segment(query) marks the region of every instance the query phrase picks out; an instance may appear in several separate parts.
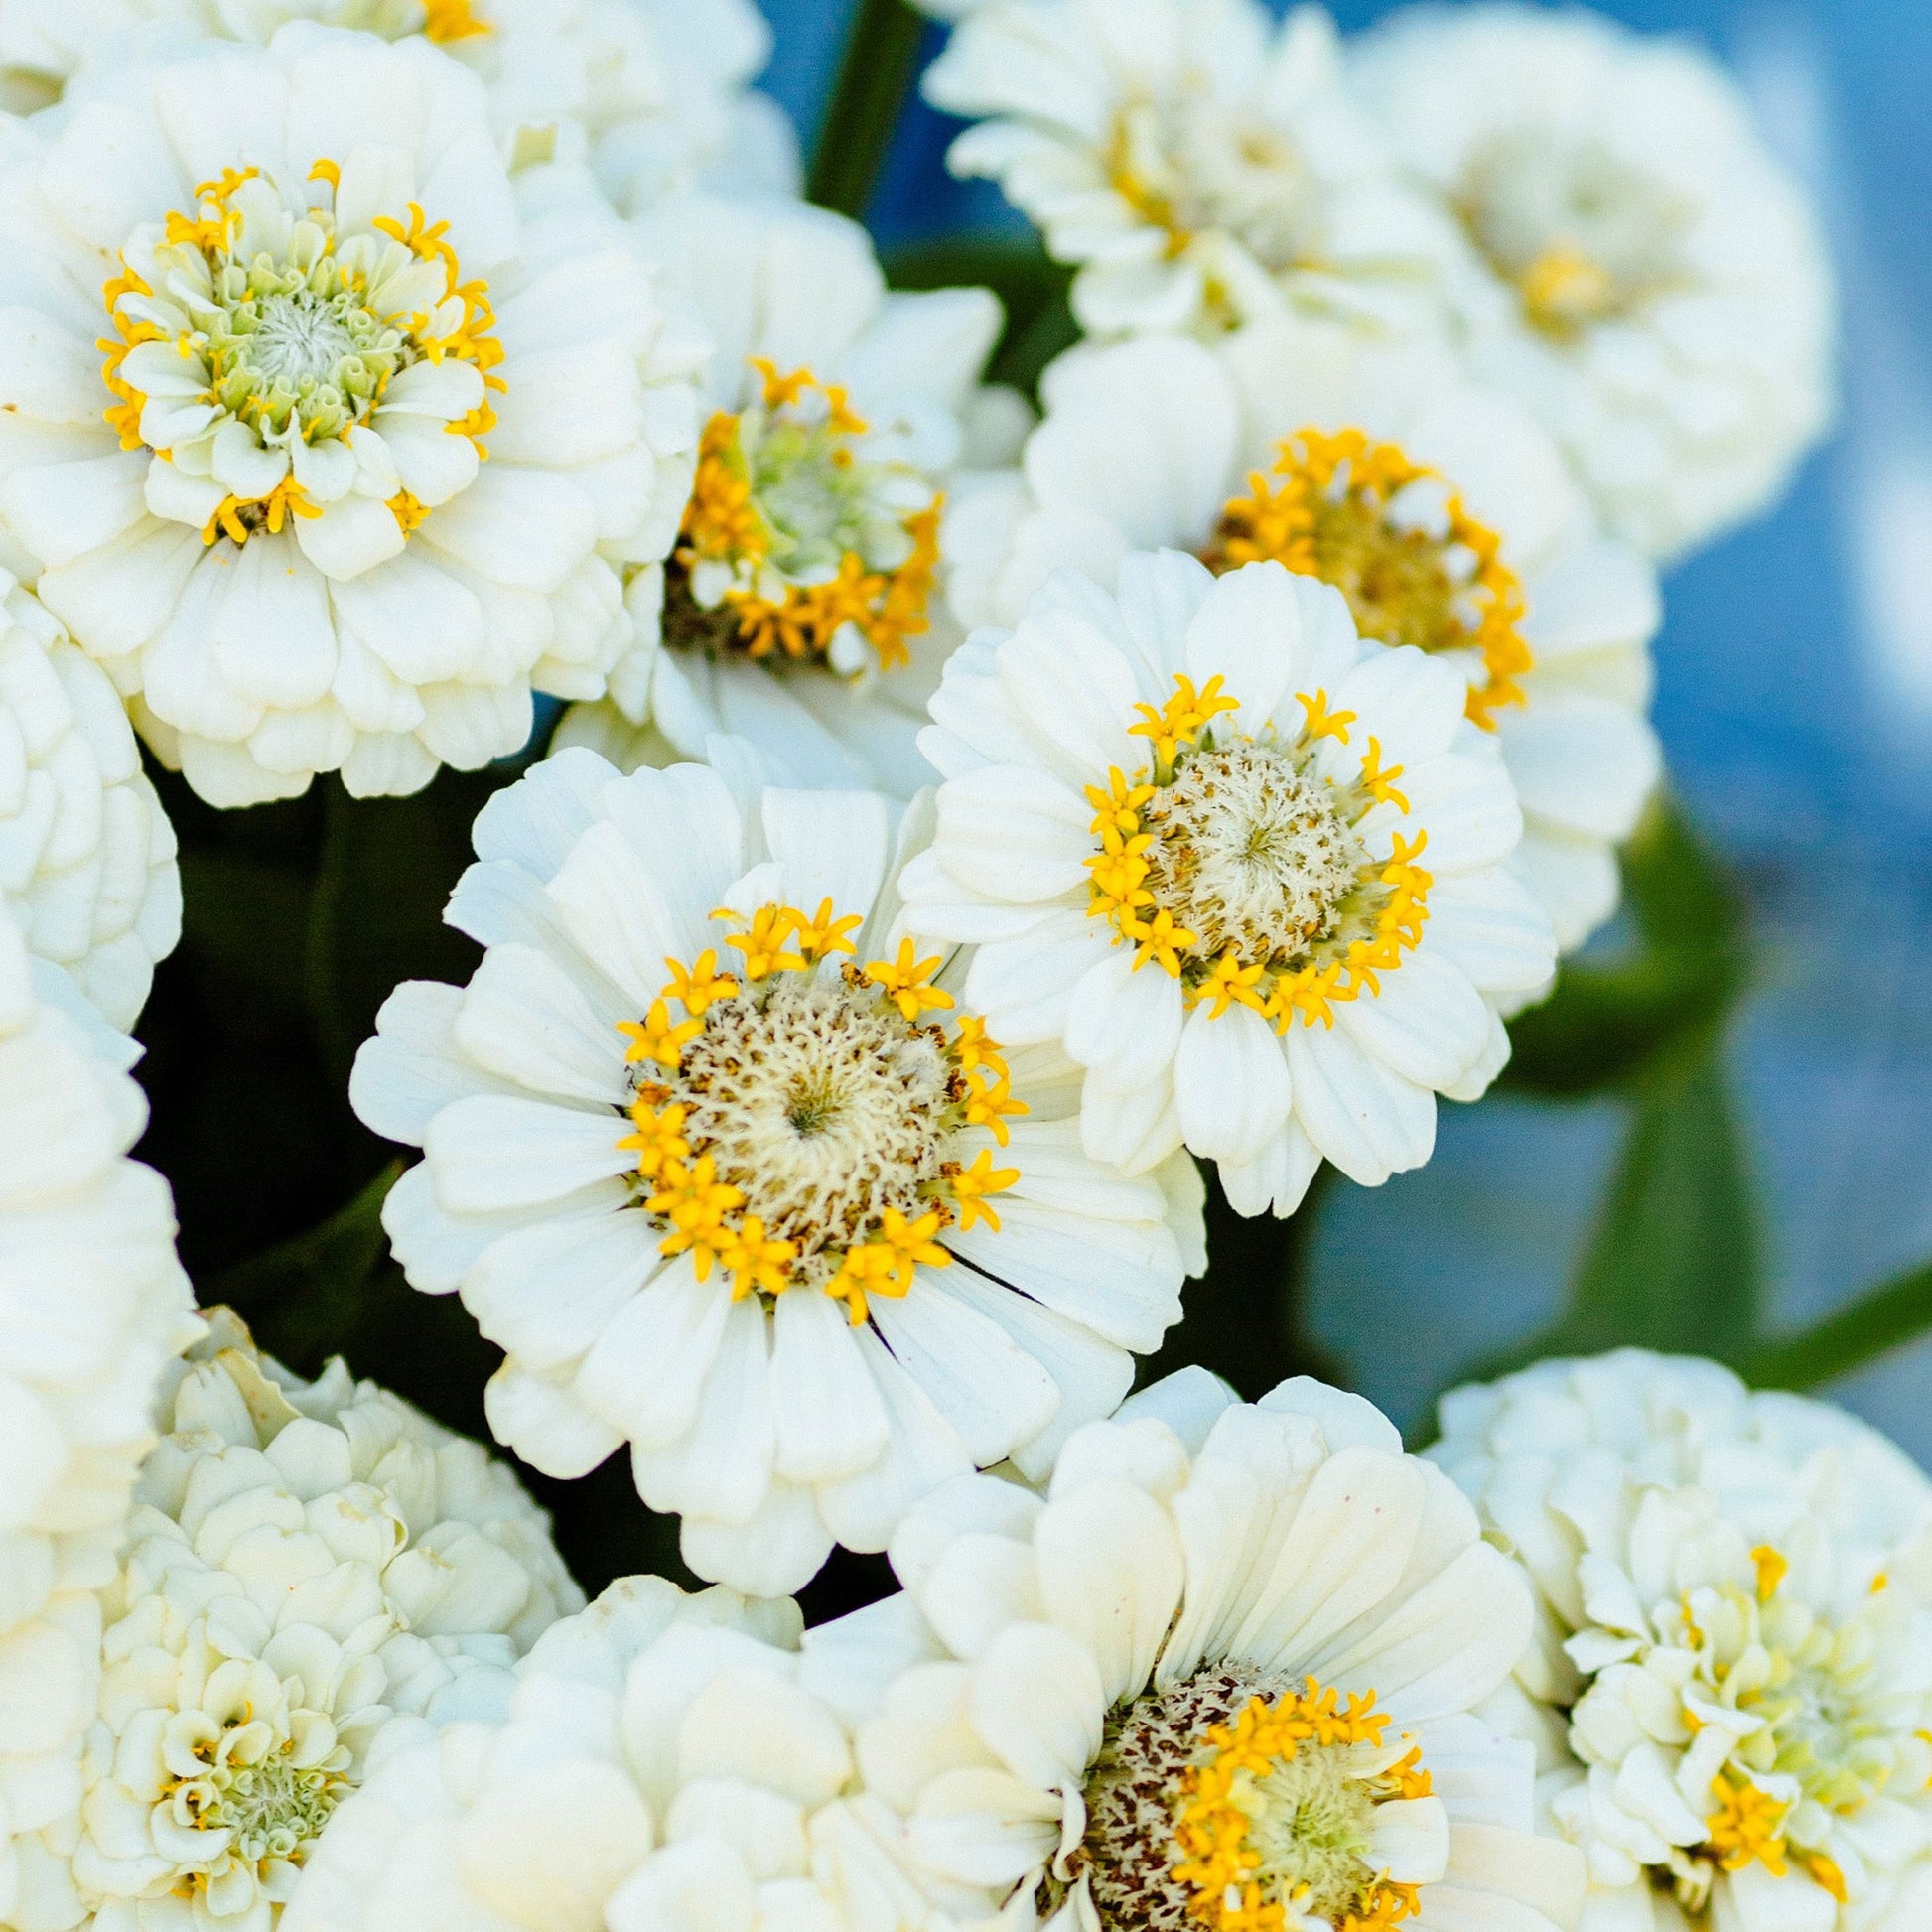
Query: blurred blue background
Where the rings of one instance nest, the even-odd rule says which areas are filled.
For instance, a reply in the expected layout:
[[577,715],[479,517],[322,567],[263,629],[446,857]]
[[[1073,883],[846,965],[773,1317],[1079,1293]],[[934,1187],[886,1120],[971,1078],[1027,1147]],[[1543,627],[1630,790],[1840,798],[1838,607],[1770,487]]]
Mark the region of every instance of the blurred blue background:
[[[1678,791],[1749,891],[1756,972],[1731,1058],[1767,1218],[1777,1320],[1797,1325],[1932,1252],[1932,8],[1920,0],[1628,0],[1602,9],[1638,29],[1695,36],[1736,69],[1774,146],[1815,191],[1834,246],[1843,290],[1843,406],[1838,430],[1775,512],[1671,575],[1656,713]],[[1313,1321],[1364,1390],[1406,1423],[1457,1364],[1538,1324],[1552,1312],[1598,1202],[1623,1127],[1617,1102],[1565,1106],[1495,1097],[1475,1108],[1446,1107],[1435,1161],[1379,1190],[1339,1189],[1322,1218],[1314,1267]],[[870,222],[883,244],[1012,223],[996,191],[947,178],[942,155],[955,125],[915,103],[900,126]],[[780,44],[765,85],[792,111],[808,146],[851,9],[845,0],[763,0]],[[1832,1389],[1932,1464],[1932,1339]],[[1332,9],[1345,30],[1391,9],[1346,1]]]

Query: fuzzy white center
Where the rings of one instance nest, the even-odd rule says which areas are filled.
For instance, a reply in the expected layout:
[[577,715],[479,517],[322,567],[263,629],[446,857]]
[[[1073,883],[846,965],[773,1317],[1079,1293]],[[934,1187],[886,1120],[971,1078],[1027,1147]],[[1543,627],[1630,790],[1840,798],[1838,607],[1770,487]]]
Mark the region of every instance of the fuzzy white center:
[[1330,788],[1320,777],[1300,772],[1286,755],[1264,746],[1239,745],[1194,755],[1147,807],[1142,821],[1155,835],[1147,888],[1177,924],[1196,934],[1196,952],[1213,957],[1232,945],[1243,959],[1293,958],[1328,931],[1366,862],[1359,840],[1337,812]]
[[716,1160],[718,1180],[743,1190],[746,1212],[759,1217],[768,1236],[794,1241],[807,1278],[814,1258],[862,1239],[894,1207],[915,1220],[926,1206],[919,1191],[940,1177],[954,1076],[938,1029],[908,1023],[872,991],[837,980],[802,980],[787,976],[758,997],[726,1000],[708,1009],[704,1033],[685,1047],[680,1068],[669,1084],[674,1099],[691,1109],[685,1132]]

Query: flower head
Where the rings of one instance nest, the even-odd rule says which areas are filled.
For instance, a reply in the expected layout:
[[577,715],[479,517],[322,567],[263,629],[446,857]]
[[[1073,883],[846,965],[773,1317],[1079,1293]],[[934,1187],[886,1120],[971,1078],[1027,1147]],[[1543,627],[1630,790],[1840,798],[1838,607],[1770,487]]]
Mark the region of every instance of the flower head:
[[[1426,651],[1464,678],[1468,717],[1496,740],[1522,803],[1526,830],[1511,864],[1546,908],[1567,951],[1611,915],[1618,893],[1614,845],[1631,834],[1660,769],[1659,748],[1643,714],[1651,681],[1646,645],[1662,615],[1651,567],[1631,547],[1605,539],[1554,442],[1516,402],[1470,381],[1441,349],[1409,341],[1389,345],[1326,323],[1276,319],[1238,332],[1215,351],[1170,336],[1075,353],[1047,375],[1045,417],[1027,449],[1025,484],[991,489],[959,519],[953,597],[967,621],[1014,622],[1056,567],[1076,567],[1110,584],[1131,547],[1153,541],[1193,552],[1218,573],[1269,560],[1339,589],[1363,637]],[[1348,746],[1354,721],[1341,712],[1310,717],[1307,729]],[[1152,472],[1173,480],[1152,506],[1140,481]]]
[[1433,197],[1440,218],[1439,276],[1473,374],[1518,396],[1558,436],[1612,533],[1668,558],[1741,520],[1772,496],[1831,413],[1832,279],[1813,213],[1765,149],[1730,78],[1686,41],[1642,40],[1601,16],[1508,5],[1416,10],[1363,38],[1352,75],[1415,187]]
[[[1453,668],[1420,651],[1361,642],[1340,594],[1268,561],[1215,577],[1194,559],[1169,553],[1126,561],[1117,599],[1064,572],[1036,597],[1013,631],[981,630],[950,663],[921,744],[942,773],[935,840],[901,882],[914,917],[932,931],[982,939],[965,979],[966,998],[1017,1038],[1057,1041],[1086,1071],[1079,1125],[1087,1152],[1136,1170],[1183,1146],[1218,1163],[1231,1198],[1247,1211],[1292,1211],[1323,1155],[1368,1184],[1429,1156],[1436,1091],[1474,1096],[1500,1066],[1507,1044],[1488,998],[1543,983],[1554,952],[1546,923],[1501,868],[1519,838],[1521,816],[1488,737],[1464,718],[1466,684]],[[1464,908],[1479,903],[1515,935],[1503,948],[1470,951]]]
[[[491,147],[482,86],[426,43],[331,33],[298,21],[264,48],[194,54],[87,84],[12,158],[0,196],[32,212],[44,241],[15,300],[65,345],[55,390],[0,366],[8,438],[23,439],[0,513],[10,538],[43,566],[36,589],[87,653],[110,664],[145,737],[211,801],[231,805],[300,792],[316,772],[340,769],[356,792],[414,790],[444,761],[474,767],[526,740],[532,688],[594,696],[620,647],[621,570],[663,556],[695,434],[689,347],[670,335],[648,271],[586,178],[562,168],[526,169],[513,189]],[[74,286],[99,290],[100,327],[79,333],[69,304]],[[245,133],[225,142],[237,93],[251,100]],[[370,141],[370,101],[382,102],[384,140]]]
[[[961,997],[958,951],[924,942],[887,885],[901,863],[877,794],[762,790],[742,806],[718,774],[690,764],[621,776],[587,751],[553,757],[487,806],[476,829],[480,863],[459,887],[450,915],[488,947],[471,987],[400,987],[358,1059],[350,1096],[364,1121],[427,1152],[391,1197],[385,1220],[410,1279],[428,1292],[456,1288],[508,1358],[488,1392],[492,1428],[539,1468],[579,1474],[625,1441],[644,1500],[683,1515],[683,1551],[694,1569],[762,1594],[800,1585],[837,1541],[878,1550],[910,1500],[947,1474],[1010,1457],[1037,1469],[1069,1431],[1124,1395],[1133,1365],[1178,1314],[1178,1288],[1196,1249],[1198,1182],[1177,1165],[1139,1180],[1109,1174],[1081,1154],[1070,1119],[1073,1073],[1052,1056],[1008,1057],[995,1029]],[[432,1089],[415,1072],[427,1052],[442,1070]],[[533,911],[505,922],[503,891]]]
[[[917,1640],[874,1610],[806,1637],[853,1680],[877,1683],[856,1745],[865,1791],[899,1815],[903,1863],[928,1895],[961,1916],[998,1909],[1112,1932],[1389,1932],[1436,1921],[1487,1929],[1575,1922],[1584,1864],[1572,1848],[1533,1836],[1532,1755],[1472,1714],[1504,1680],[1532,1622],[1526,1584],[1433,1470],[1402,1454],[1396,1432],[1366,1404],[1308,1380],[1286,1383],[1252,1408],[1196,1369],[1159,1384],[1068,1441],[1043,1496],[985,1476],[947,1484],[913,1509],[892,1545]],[[866,1653],[890,1631],[911,1667]]]
[[1346,92],[1333,23],[1311,6],[1279,25],[1257,0],[1159,0],[1129,9],[1097,0],[1005,0],[973,8],[927,74],[923,89],[936,107],[981,121],[957,140],[948,158],[954,173],[991,176],[1043,231],[1051,253],[1080,265],[1071,300],[1085,329],[1102,337],[1168,328],[1213,333],[1292,304],[1356,320],[1423,319],[1433,301],[1422,267],[1427,226],[1386,165],[1381,147]]
[[124,1914],[179,1932],[242,1923],[270,1929],[337,1808],[360,1780],[373,1741],[395,1715],[483,1716],[502,1708],[511,1663],[556,1617],[583,1604],[550,1544],[546,1521],[505,1469],[385,1392],[351,1380],[340,1361],[307,1385],[258,1352],[230,1312],[214,1311],[208,1333],[171,1370],[159,1405],[163,1435],[143,1463],[117,1566],[98,1593],[100,1667],[77,1836],[44,1833],[37,1861],[59,1867],[61,1888],[101,1921]]
[[1567,1731],[1570,1758],[1550,1780],[1556,1825],[1585,1851],[1606,1916],[1663,1891],[1688,1914],[1742,1926],[1906,1924],[1932,1890],[1932,1839],[1923,1822],[1932,1781],[1932,1586],[1924,1560],[1932,1530],[1932,1484],[1877,1433],[1829,1406],[1783,1395],[1753,1395],[1718,1365],[1627,1350],[1593,1360],[1548,1362],[1490,1387],[1461,1389],[1444,1400],[1444,1439],[1432,1452],[1522,1557],[1543,1600],[1539,1639],[1516,1667],[1520,1688]]
[[804,207],[698,200],[672,203],[642,223],[651,251],[671,265],[679,288],[716,335],[696,480],[662,583],[632,587],[633,647],[612,679],[612,701],[630,724],[654,729],[641,743],[604,712],[573,714],[559,739],[617,753],[624,765],[703,757],[716,733],[749,735],[783,781],[839,787],[874,784],[906,798],[928,777],[913,748],[921,685],[959,638],[944,597],[944,530],[963,468],[984,469],[1007,454],[980,421],[1026,411],[1015,396],[981,389],[980,373],[998,333],[999,306],[984,289],[889,294],[867,238],[855,224]]

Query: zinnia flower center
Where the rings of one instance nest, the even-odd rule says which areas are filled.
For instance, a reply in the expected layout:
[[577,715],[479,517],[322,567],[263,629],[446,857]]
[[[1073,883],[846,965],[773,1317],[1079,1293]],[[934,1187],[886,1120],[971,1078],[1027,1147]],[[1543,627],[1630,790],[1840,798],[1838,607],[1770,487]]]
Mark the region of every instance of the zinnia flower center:
[[1133,99],[1117,113],[1105,158],[1110,185],[1144,222],[1165,232],[1170,256],[1179,256],[1201,231],[1218,230],[1234,236],[1265,268],[1278,273],[1310,264],[1318,252],[1314,238],[1319,207],[1314,185],[1296,147],[1280,132],[1233,109],[1199,76],[1183,76],[1174,90],[1158,99]]
[[756,359],[764,388],[759,402],[737,414],[719,412],[703,433],[696,481],[667,578],[664,634],[670,644],[765,659],[817,662],[847,675],[906,662],[908,639],[929,629],[927,611],[936,569],[941,498],[910,464],[864,453],[871,426],[853,412],[843,389],[800,369],[784,375],[769,361]]
[[1459,658],[1470,681],[1469,716],[1487,727],[1498,709],[1525,701],[1519,679],[1532,668],[1532,656],[1520,630],[1527,608],[1520,581],[1501,560],[1499,536],[1470,515],[1447,482],[1393,445],[1373,443],[1357,428],[1329,434],[1307,428],[1282,443],[1272,473],[1251,476],[1249,495],[1229,501],[1202,558],[1217,574],[1257,561],[1278,561],[1294,572],[1317,577],[1343,592],[1362,635],[1392,646],[1408,645]]
[[1679,241],[1692,216],[1673,190],[1595,141],[1570,142],[1543,131],[1521,130],[1489,144],[1469,164],[1454,204],[1471,241],[1498,275],[1517,290],[1527,321],[1558,343],[1571,341],[1592,325],[1628,316],[1679,280]]
[[917,959],[908,939],[894,960],[840,964],[860,917],[837,918],[828,900],[813,919],[793,907],[763,906],[727,943],[744,956],[737,975],[721,974],[714,950],[689,967],[671,961],[673,980],[642,1023],[624,1023],[634,1074],[633,1134],[619,1145],[636,1152],[642,1206],[664,1226],[663,1253],[692,1253],[701,1281],[716,1261],[733,1279],[733,1296],[807,1288],[845,1301],[855,1325],[866,1318],[869,1296],[907,1294],[917,1265],[944,1267],[952,1258],[937,1238],[948,1226],[1001,1225],[987,1197],[1013,1185],[1019,1171],[994,1169],[989,1147],[958,1159],[959,1138],[979,1129],[1006,1146],[1008,1117],[1027,1110],[1012,1098],[1000,1050],[970,1015],[945,1024],[953,999],[930,983],[941,961]]
[[[477,445],[496,421],[484,393],[504,385],[491,371],[502,358],[483,282],[464,280],[444,222],[429,223],[418,204],[345,235],[333,208],[341,168],[325,159],[293,198],[254,169],[232,170],[197,188],[194,211],[137,231],[121,251],[122,272],[106,285],[103,297],[116,335],[106,340],[103,378],[117,400],[104,414],[128,450],[146,447],[191,478],[219,475],[229,487],[204,528],[204,540],[242,543],[259,530],[279,532],[287,518],[322,515],[314,488],[333,501],[359,481],[370,450],[335,449],[368,426],[400,377],[420,365],[466,365],[475,374],[446,384],[443,404],[419,399],[423,417]],[[389,466],[386,498],[406,536],[422,509],[396,485]]]
[[320,1835],[334,1808],[347,1792],[349,1755],[327,1717],[312,1711],[285,1711],[279,1722],[246,1712],[213,1725],[201,1712],[185,1711],[176,1716],[162,1741],[163,1756],[172,1774],[159,1803],[173,1829],[227,1834],[225,1850],[209,1868],[192,1873],[197,1885],[224,1883],[224,1868],[238,1865],[259,1883],[264,1865],[299,1861],[303,1849]]
[[1322,740],[1349,748],[1355,714],[1330,712],[1325,691],[1303,695],[1305,728],[1292,738],[1219,733],[1214,721],[1235,705],[1220,694],[1218,676],[1198,691],[1187,676],[1175,676],[1176,693],[1161,712],[1144,703],[1132,734],[1150,739],[1155,758],[1132,782],[1116,766],[1106,788],[1088,788],[1099,849],[1090,860],[1089,915],[1107,919],[1120,942],[1181,981],[1189,1002],[1207,1002],[1210,1019],[1241,1005],[1274,1020],[1283,1033],[1296,1019],[1332,1022],[1332,1003],[1356,999],[1420,941],[1432,877],[1415,864],[1428,839],[1395,833],[1388,862],[1370,857],[1362,823],[1380,805],[1408,806],[1396,784],[1403,767],[1384,767],[1378,739],[1339,759],[1323,751]]
[[1384,1803],[1429,1795],[1431,1779],[1406,1739],[1384,1740],[1389,1720],[1369,1694],[1344,1698],[1309,1678],[1298,1682],[1231,1663],[1211,1667],[1169,1689],[1147,1693],[1113,1713],[1086,1786],[1087,1830],[1073,1860],[1109,1932],[1295,1932],[1311,1925],[1383,1932],[1418,1912],[1419,1886],[1391,1881],[1376,1849],[1377,1812]]

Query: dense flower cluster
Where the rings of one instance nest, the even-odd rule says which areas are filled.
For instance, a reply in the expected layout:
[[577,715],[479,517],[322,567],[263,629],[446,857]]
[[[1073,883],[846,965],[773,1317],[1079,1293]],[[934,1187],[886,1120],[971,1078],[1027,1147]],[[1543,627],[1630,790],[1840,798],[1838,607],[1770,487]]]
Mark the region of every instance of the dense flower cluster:
[[[963,120],[949,165],[997,182],[1069,275],[994,248],[1027,319],[804,200],[790,125],[753,86],[772,41],[752,0],[6,0],[0,14],[0,1932],[1904,1932],[1932,1915],[1932,1483],[1863,1424],[1715,1367],[1625,1351],[1452,1394],[1427,1460],[1364,1399],[1302,1376],[1247,1404],[1186,1358],[1183,1297],[1225,1216],[1293,1215],[1324,1164],[1368,1187],[1430,1160],[1441,1099],[1479,1100],[1560,964],[1611,921],[1662,771],[1649,706],[1660,566],[1767,501],[1830,414],[1832,290],[1810,213],[1711,62],[1576,14],[1493,5],[1404,12],[1363,37],[1251,0],[919,0],[950,27],[923,90]],[[207,982],[272,961],[259,1113],[200,1130],[365,1179],[373,1134],[418,1151],[314,1231],[205,1280],[314,1379],[272,1359],[226,1307],[197,1312],[127,1038],[182,931],[149,1042],[164,1074],[203,1051]],[[705,1588],[620,1576],[589,1606],[558,1546],[606,1580],[650,1524],[621,1483],[552,1524],[509,1464],[326,1353],[403,1332],[397,1379],[561,1484],[616,1453]],[[391,841],[412,885],[436,875],[435,807],[350,805],[423,790],[445,765],[483,775],[436,979],[397,979],[433,908],[361,899],[349,851]],[[815,180],[883,145],[853,104],[903,65],[856,45]],[[1277,1244],[1216,1277],[1235,1332],[1278,1320]],[[301,1139],[275,1083],[313,1059],[334,1096],[368,1016],[340,1119]],[[866,1606],[806,1628],[805,1587]],[[476,1402],[469,1348],[501,1356]]]

